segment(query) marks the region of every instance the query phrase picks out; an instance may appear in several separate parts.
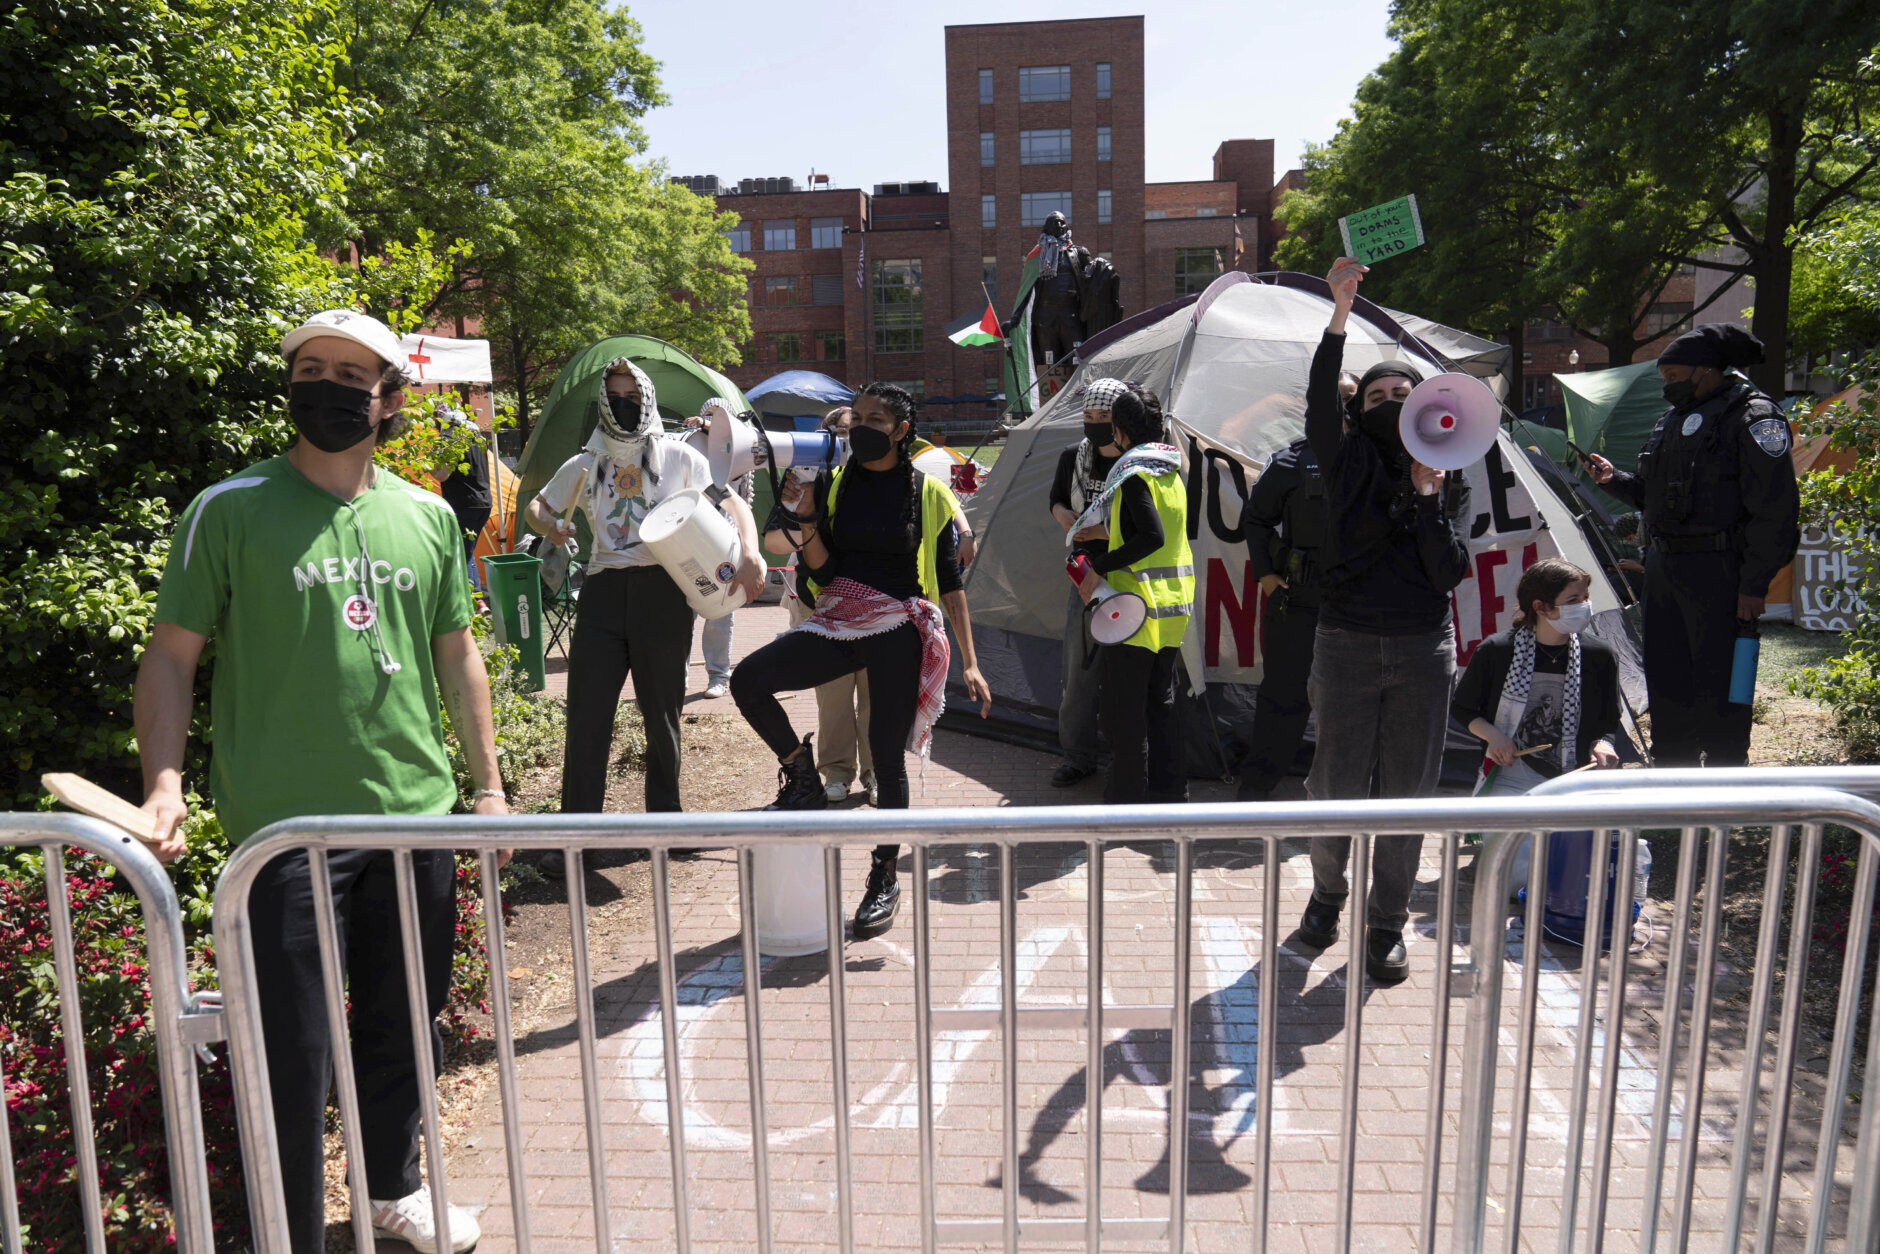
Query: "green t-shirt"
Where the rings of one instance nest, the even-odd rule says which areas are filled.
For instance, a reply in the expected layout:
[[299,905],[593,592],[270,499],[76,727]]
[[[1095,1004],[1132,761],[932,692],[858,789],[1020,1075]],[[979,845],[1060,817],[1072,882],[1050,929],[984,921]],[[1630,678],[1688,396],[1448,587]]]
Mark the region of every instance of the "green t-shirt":
[[256,465],[202,492],[185,512],[173,540],[158,599],[156,620],[214,638],[212,790],[224,830],[237,842],[280,819],[317,814],[430,814],[448,812],[457,798],[442,735],[431,641],[469,625],[472,611],[456,517],[443,499],[380,469],[371,488],[349,505],[308,481],[282,456]]

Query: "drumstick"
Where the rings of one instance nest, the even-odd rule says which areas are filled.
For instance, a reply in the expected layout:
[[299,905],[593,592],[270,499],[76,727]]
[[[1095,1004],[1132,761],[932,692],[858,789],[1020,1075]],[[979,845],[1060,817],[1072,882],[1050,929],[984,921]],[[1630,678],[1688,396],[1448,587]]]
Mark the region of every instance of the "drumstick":
[[1514,756],[1518,758],[1553,748],[1552,743],[1547,743],[1519,751]]
[[582,492],[589,469],[584,465],[580,470],[573,493],[560,521],[563,527],[571,526],[569,520],[573,514]]
[[41,776],[42,786],[57,799],[70,808],[103,820],[124,829],[145,843],[156,843],[155,818],[123,798],[75,773],[46,773]]

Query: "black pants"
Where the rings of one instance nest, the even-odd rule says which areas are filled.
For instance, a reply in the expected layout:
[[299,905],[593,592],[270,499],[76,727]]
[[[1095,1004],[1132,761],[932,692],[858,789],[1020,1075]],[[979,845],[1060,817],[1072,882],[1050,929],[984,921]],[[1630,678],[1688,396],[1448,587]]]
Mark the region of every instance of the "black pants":
[[1643,657],[1651,715],[1654,766],[1699,766],[1700,754],[1711,767],[1746,766],[1751,736],[1751,706],[1730,704],[1727,698],[1737,633],[1736,605],[1740,559],[1734,551],[1671,555],[1654,546],[1646,557]]
[[[867,671],[870,698],[869,743],[876,779],[879,810],[909,808],[909,788],[905,753],[919,698],[922,643],[915,625],[908,622],[890,631],[858,639],[836,640],[802,629],[790,631],[746,657],[733,672],[729,687],[739,710],[780,760],[789,756],[802,743],[775,693],[805,690],[857,671]],[[896,856],[899,845],[882,845],[875,850],[878,856]]]
[[1129,644],[1104,647],[1099,664],[1103,669],[1099,706],[1102,732],[1111,749],[1112,762],[1105,782],[1104,804],[1126,804],[1148,800],[1182,800],[1186,794],[1176,706],[1175,680],[1180,654],[1178,646],[1155,651]]
[[561,802],[563,813],[597,813],[603,811],[615,716],[623,686],[630,672],[646,733],[645,811],[679,812],[680,711],[683,703],[694,616],[678,587],[661,567],[595,570],[582,585],[569,660],[566,737]]
[[1284,609],[1271,610],[1264,616],[1262,638],[1263,676],[1259,687],[1248,755],[1241,769],[1240,798],[1265,798],[1290,769],[1296,758],[1311,711],[1307,688],[1312,668],[1318,613],[1316,605],[1304,606],[1288,603]]
[[[257,878],[249,903],[261,1015],[292,1251],[315,1254],[325,1249],[323,1116],[333,1075],[333,1043],[328,1029],[308,856],[299,850],[272,861]],[[328,854],[340,953],[344,956],[351,1015],[351,1055],[359,1103],[368,1197],[383,1200],[400,1198],[418,1190],[420,1108],[392,853],[342,849]],[[427,1017],[432,1021],[445,1005],[451,977],[454,934],[453,859],[445,852],[413,854]],[[434,1067],[442,1045],[433,1023],[430,1040]]]

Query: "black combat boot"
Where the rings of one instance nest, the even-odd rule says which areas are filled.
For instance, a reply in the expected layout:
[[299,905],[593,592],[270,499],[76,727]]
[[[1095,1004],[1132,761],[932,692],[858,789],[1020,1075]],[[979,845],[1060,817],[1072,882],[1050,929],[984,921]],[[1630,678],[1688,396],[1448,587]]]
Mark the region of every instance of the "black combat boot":
[[898,847],[891,853],[875,852],[865,890],[852,922],[852,932],[855,938],[864,939],[884,933],[891,928],[899,907],[901,894],[897,876]]
[[779,764],[780,785],[776,800],[765,809],[774,811],[785,810],[821,810],[827,807],[827,798],[814,761],[811,733],[803,738],[801,753],[793,759]]

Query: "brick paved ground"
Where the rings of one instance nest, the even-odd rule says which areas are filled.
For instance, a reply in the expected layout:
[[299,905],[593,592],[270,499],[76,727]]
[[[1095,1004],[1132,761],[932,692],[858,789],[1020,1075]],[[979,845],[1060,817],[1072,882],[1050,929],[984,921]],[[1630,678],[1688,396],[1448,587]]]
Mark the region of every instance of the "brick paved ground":
[[[1188,1249],[1248,1250],[1255,1146],[1252,1132],[1263,865],[1257,846],[1232,842],[1197,849],[1195,879]],[[751,1250],[756,1229],[734,860],[711,853],[696,896],[674,903],[691,1240],[695,1251]],[[1318,955],[1290,936],[1311,885],[1303,841],[1286,841],[1282,854],[1281,950],[1269,1246],[1274,1251],[1333,1249],[1348,949],[1345,941]],[[855,1240],[861,1250],[918,1248],[920,1202],[909,910],[886,937],[845,945]],[[1395,1251],[1415,1248],[1431,1047],[1439,845],[1429,840],[1412,912],[1412,979],[1394,989],[1366,985],[1359,1084],[1353,1249]],[[611,1239],[619,1250],[671,1250],[675,1244],[654,938],[644,934],[593,956]],[[762,1005],[773,1231],[778,1249],[835,1249],[837,1232],[826,955],[765,960]],[[571,1019],[519,1042],[527,1182],[534,1250],[596,1249],[578,1059]],[[1080,1029],[1021,1032],[1018,1070],[1021,1219],[1080,1219],[1085,1205],[1086,1041]],[[942,1219],[997,1219],[1001,1213],[1001,1046],[995,1031],[936,1033],[937,1208]],[[1167,1031],[1110,1033],[1103,1079],[1103,1213],[1112,1219],[1167,1216]],[[1545,952],[1523,1231],[1529,1248],[1554,1248],[1559,1225],[1578,1006],[1578,949]],[[1018,860],[1018,977],[1021,1005],[1075,1005],[1083,1002],[1086,882],[1082,847],[1031,847]],[[1136,843],[1108,852],[1104,956],[1110,1006],[1166,1003],[1171,985],[1173,878],[1169,847]],[[933,994],[936,1007],[997,1005],[997,850],[953,845],[932,854]],[[1662,925],[1653,951],[1632,960],[1620,1061],[1607,1249],[1637,1250],[1666,944]],[[1096,780],[1064,793],[1047,787],[1051,756],[942,732],[915,806],[1095,802]],[[1734,1053],[1713,1054],[1699,1142],[1693,1231],[1718,1231],[1737,1126]],[[451,1200],[481,1209],[490,1254],[515,1249],[499,1117],[493,1098],[468,1146],[452,1161]],[[1489,1212],[1491,1248],[1501,1248],[1514,1033],[1503,1030],[1499,1130]],[[1812,1134],[1788,1146],[1780,1247],[1797,1245],[1813,1156]],[[1441,1157],[1452,1189],[1466,986],[1451,1001],[1450,1081]],[[781,629],[782,611],[759,608],[740,616],[740,656]],[[865,850],[844,856],[843,903],[850,907],[866,869]],[[1509,971],[1503,1023],[1519,1004],[1519,968]],[[1196,800],[1225,799],[1223,785],[1196,783]],[[1594,1043],[1595,1083],[1606,1039],[1602,1014]],[[1682,1097],[1669,1128],[1674,1145],[1682,1133]],[[1518,926],[1508,956],[1521,956]]]

